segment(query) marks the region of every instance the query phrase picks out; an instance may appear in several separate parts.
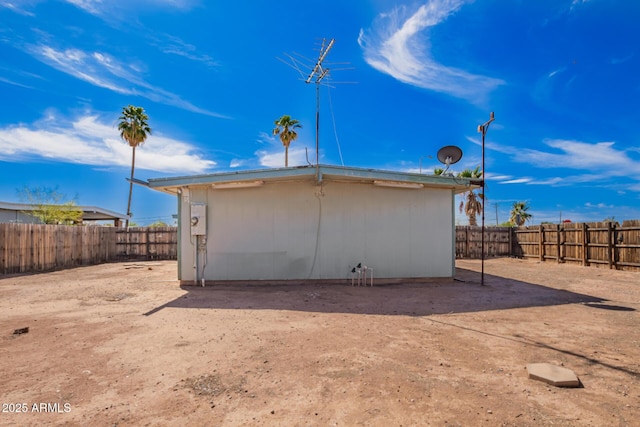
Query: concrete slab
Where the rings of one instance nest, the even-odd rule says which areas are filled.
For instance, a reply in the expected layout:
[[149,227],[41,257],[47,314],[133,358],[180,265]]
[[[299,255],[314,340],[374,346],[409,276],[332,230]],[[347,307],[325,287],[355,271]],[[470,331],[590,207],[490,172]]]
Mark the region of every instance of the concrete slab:
[[539,380],[558,387],[580,387],[580,381],[576,375],[572,370],[559,366],[546,363],[533,363],[526,366],[530,379]]

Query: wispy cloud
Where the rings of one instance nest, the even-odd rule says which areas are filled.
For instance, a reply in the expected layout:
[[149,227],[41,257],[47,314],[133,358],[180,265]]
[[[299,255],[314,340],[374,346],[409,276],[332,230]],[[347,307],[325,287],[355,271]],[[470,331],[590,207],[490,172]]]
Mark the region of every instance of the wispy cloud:
[[571,140],[551,139],[544,142],[548,146],[557,150],[552,152],[530,149],[514,150],[514,161],[528,163],[543,168],[564,168],[593,171],[599,174],[605,173],[616,176],[628,176],[633,171],[640,170],[640,161],[631,158],[626,151],[615,149],[615,142],[606,142],[590,143]]
[[244,166],[247,162],[247,160],[243,159],[239,159],[233,158],[229,163],[229,167],[232,168],[238,168]]
[[[515,147],[492,142],[486,145],[491,150],[507,156],[513,161],[526,164],[533,168],[546,169],[556,169],[561,171],[561,176],[551,176],[539,177],[525,176],[517,177],[509,176],[488,178],[500,184],[521,184],[532,185],[565,186],[584,184],[596,185],[611,187],[612,177],[624,180],[618,183],[626,191],[639,191],[640,187],[636,183],[640,178],[634,171],[640,170],[640,161],[635,154],[636,149],[617,149],[614,142],[604,142],[592,143],[570,140],[550,139],[543,142],[551,149],[547,150]],[[576,171],[579,173],[570,173],[566,171]],[[470,136],[468,140],[475,142]]]
[[125,20],[131,18],[131,14],[144,9],[151,8],[164,7],[176,10],[187,10],[191,8],[195,2],[194,0],[140,0],[133,2],[126,0],[67,0],[65,1],[91,14],[103,17],[107,16],[111,19],[118,19]]
[[[43,160],[96,166],[117,167],[130,166],[131,158],[131,148],[120,139],[117,129],[113,126],[100,121],[96,115],[87,115],[68,121],[51,114],[41,121],[30,125],[8,126],[0,129],[0,159],[9,162],[20,162],[32,160]],[[200,173],[208,171],[216,165],[214,161],[203,159],[193,145],[158,134],[149,136],[145,144],[136,150],[136,168],[171,173]]]
[[150,84],[139,77],[138,69],[122,62],[105,52],[92,52],[74,48],[58,49],[48,45],[39,44],[27,46],[27,52],[40,61],[60,71],[96,86],[122,94],[140,96],[158,103],[172,106],[200,114],[221,118],[229,118],[223,115],[194,105],[188,101],[183,100],[180,96]]
[[33,89],[33,87],[20,83],[14,81],[4,77],[0,76],[0,82],[10,85],[15,86],[21,87],[29,89]]
[[501,184],[518,184],[529,183],[534,180],[531,178],[525,177],[527,178],[521,178],[502,180],[498,182]]
[[568,97],[575,85],[577,80],[576,70],[575,66],[560,66],[551,71],[541,75],[532,87],[531,95],[534,100],[542,105],[546,108],[552,110],[556,110],[561,107],[557,105],[559,99]]
[[577,8],[589,2],[591,0],[572,0],[570,7],[570,11],[574,11]]
[[0,6],[11,10],[16,13],[27,16],[34,16],[33,12],[28,11],[23,8],[24,5],[21,3],[26,3],[23,1],[9,1],[3,0],[1,1],[0,2]]
[[617,65],[622,64],[627,62],[635,57],[635,53],[631,53],[626,56],[622,57],[612,57],[609,62],[613,65]]
[[[255,154],[258,158],[259,164],[265,167],[275,168],[284,167],[285,163],[285,149],[280,140],[277,138],[265,133],[261,133],[258,138],[258,142],[266,146],[266,147],[256,151]],[[289,166],[299,166],[307,164],[306,157],[306,151],[298,139],[289,146],[288,157]]]
[[401,82],[468,100],[473,103],[482,103],[490,92],[505,82],[501,80],[476,74],[439,63],[431,56],[429,39],[424,33],[431,27],[438,26],[467,2],[464,0],[431,0],[412,14],[403,6],[397,7],[390,12],[379,15],[370,29],[360,31],[358,42],[363,50],[366,62],[374,68],[393,77]]
[[585,207],[590,208],[614,208],[615,206],[610,204],[602,203],[594,203],[588,202],[584,204]]
[[168,54],[180,56],[189,60],[201,63],[209,67],[215,67],[219,65],[211,56],[198,51],[197,47],[184,41],[180,38],[169,34],[159,34],[145,27],[137,19],[138,12],[147,8],[165,8],[169,14],[177,11],[188,11],[196,4],[196,0],[138,0],[134,2],[126,0],[112,0],[108,1],[98,0],[65,0],[77,7],[103,20],[112,26],[124,31],[138,30],[139,37],[148,40],[162,52]]
[[69,3],[75,5],[75,6],[84,10],[89,13],[94,14],[100,14],[103,10],[103,4],[102,0],[65,0]]
[[209,67],[216,67],[220,64],[214,60],[211,56],[198,52],[198,49],[193,45],[188,43],[177,37],[170,35],[165,35],[163,40],[157,40],[159,47],[164,53],[180,56],[193,61],[202,63]]

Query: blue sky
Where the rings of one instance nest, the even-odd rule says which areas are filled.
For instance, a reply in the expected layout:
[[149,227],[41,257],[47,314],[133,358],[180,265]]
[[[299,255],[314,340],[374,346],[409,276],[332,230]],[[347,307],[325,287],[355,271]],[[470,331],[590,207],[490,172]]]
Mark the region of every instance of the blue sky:
[[[21,187],[51,186],[83,205],[94,205],[126,213],[131,150],[120,138],[116,127],[121,108],[129,104],[145,107],[153,133],[136,154],[136,178],[142,179],[284,166],[284,148],[271,133],[274,120],[287,113],[304,125],[290,149],[289,165],[306,165],[305,150],[315,164],[316,86],[302,81],[318,55],[323,39],[336,40],[324,63],[330,72],[320,89],[320,163],[432,174],[438,149],[449,144],[461,147],[465,156],[451,168],[456,171],[481,165],[481,137],[476,128],[494,111],[496,119],[486,134],[487,224],[506,221],[513,201],[527,201],[535,224],[545,221],[595,221],[614,216],[616,220],[640,219],[640,25],[640,2],[621,0],[462,1],[334,0],[318,2],[240,0],[231,2],[187,0],[70,0],[64,1],[0,0],[0,200],[18,202]],[[174,197],[135,186],[132,205],[133,221],[142,225],[158,220],[170,222],[177,203]]]

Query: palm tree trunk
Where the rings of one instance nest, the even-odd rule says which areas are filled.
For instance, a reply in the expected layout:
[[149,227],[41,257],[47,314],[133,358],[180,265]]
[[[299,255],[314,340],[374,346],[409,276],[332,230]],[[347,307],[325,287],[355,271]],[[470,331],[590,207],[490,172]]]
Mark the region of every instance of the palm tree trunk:
[[132,163],[131,167],[130,186],[128,198],[127,211],[127,217],[125,226],[128,230],[129,224],[129,218],[131,214],[130,210],[132,197],[133,181],[134,177],[135,159],[135,146],[133,146],[132,149]]
[[285,167],[288,167],[288,145],[285,145]]

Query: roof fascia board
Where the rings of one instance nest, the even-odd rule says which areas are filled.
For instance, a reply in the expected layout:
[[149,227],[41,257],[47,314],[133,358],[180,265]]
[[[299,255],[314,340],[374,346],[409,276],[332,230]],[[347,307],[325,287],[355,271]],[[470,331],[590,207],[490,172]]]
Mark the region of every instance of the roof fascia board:
[[305,176],[315,176],[315,169],[311,169],[305,166],[298,168],[287,168],[260,170],[239,171],[235,172],[191,176],[149,179],[148,182],[150,188],[155,189],[159,189],[173,187],[181,187],[201,185],[209,185],[215,183],[243,181],[250,181]]
[[457,192],[464,192],[479,187],[472,184],[468,178],[461,178],[446,176],[437,176],[411,173],[336,166],[320,165],[316,171],[316,166],[305,166],[294,168],[287,168],[241,171],[226,173],[166,178],[148,179],[150,188],[176,195],[178,188],[191,186],[208,185],[216,183],[261,180],[270,181],[285,178],[294,178],[305,177],[314,178],[317,173],[320,180],[340,179],[381,180],[424,184],[426,186],[453,189]]

